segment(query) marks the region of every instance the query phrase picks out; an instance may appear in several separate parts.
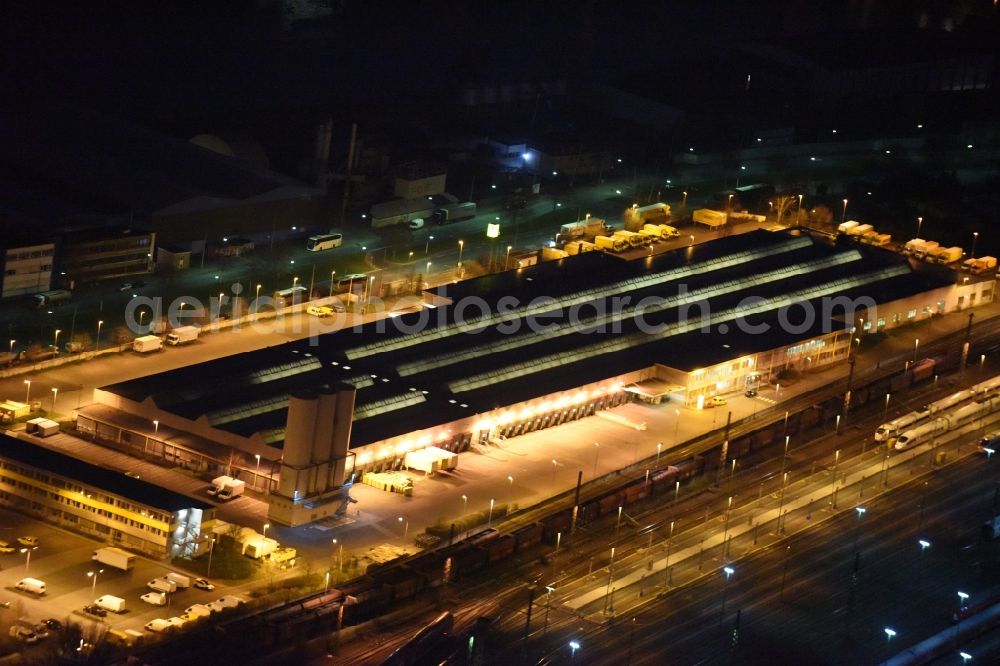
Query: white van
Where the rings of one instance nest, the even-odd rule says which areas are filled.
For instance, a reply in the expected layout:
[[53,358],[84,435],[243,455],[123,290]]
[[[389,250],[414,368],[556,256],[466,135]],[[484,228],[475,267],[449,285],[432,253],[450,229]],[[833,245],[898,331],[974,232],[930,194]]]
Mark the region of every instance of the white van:
[[420,218],[416,218],[409,221],[408,226],[410,230],[417,230],[422,228],[426,225],[424,219]]
[[174,581],[164,578],[157,578],[147,582],[147,587],[157,592],[172,593],[177,590],[177,586]]
[[15,589],[40,596],[44,595],[46,592],[46,585],[44,581],[32,578],[24,578],[15,585]]
[[104,595],[95,600],[94,605],[114,613],[121,613],[125,612],[125,600],[116,596],[108,595]]

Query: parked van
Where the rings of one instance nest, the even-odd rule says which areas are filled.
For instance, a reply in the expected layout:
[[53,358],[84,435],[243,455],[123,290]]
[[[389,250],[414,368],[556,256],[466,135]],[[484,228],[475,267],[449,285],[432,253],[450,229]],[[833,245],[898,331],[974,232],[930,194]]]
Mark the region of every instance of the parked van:
[[191,585],[191,578],[182,574],[174,572],[170,572],[163,578],[165,578],[175,583],[178,588],[189,588]]
[[157,578],[147,582],[147,587],[155,591],[159,592],[172,593],[176,591],[177,587],[176,583],[174,581],[164,578]]
[[109,611],[116,613],[123,613],[125,610],[125,600],[121,598],[110,595],[104,595],[95,600],[94,605]]
[[24,578],[15,585],[15,589],[40,596],[44,595],[46,592],[46,585],[44,581],[32,578]]

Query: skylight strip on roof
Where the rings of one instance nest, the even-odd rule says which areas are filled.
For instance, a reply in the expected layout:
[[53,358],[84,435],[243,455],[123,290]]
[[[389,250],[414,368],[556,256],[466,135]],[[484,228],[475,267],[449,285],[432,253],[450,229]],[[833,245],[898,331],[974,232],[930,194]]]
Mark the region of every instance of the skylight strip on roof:
[[[627,311],[605,313],[582,319],[574,326],[553,326],[529,336],[510,336],[504,339],[457,352],[452,352],[403,364],[397,367],[397,372],[402,376],[409,376],[463,362],[487,355],[530,346],[578,332],[582,329],[606,327],[638,316],[634,308]],[[675,308],[799,275],[807,274],[860,260],[861,256],[855,249],[851,251],[807,262],[802,262],[781,268],[749,278],[742,278],[720,283],[663,300],[657,304],[643,306],[641,314],[647,316],[653,313]]]
[[[736,252],[695,264],[682,266],[667,271],[627,279],[615,283],[578,292],[566,300],[558,301],[561,307],[569,307],[636,288],[644,288],[664,283],[747,263],[811,246],[812,242],[805,237],[791,239],[770,247]],[[477,318],[468,318],[462,322],[426,330],[400,338],[384,339],[358,347],[345,350],[345,356],[352,360],[383,352],[411,347],[415,345],[516,319],[539,315],[552,309],[553,303],[524,305],[526,306]]]
[[909,274],[909,266],[893,266],[865,274],[840,279],[833,282],[801,290],[761,303],[746,305],[710,314],[707,320],[700,318],[667,326],[655,333],[637,333],[552,355],[544,361],[534,360],[518,363],[497,371],[482,373],[449,383],[448,388],[454,394],[466,392],[544,371],[550,368],[568,365],[587,358],[624,350],[652,341],[671,337],[721,323],[757,314],[764,314],[798,303],[842,292],[848,289],[878,282],[895,277]]

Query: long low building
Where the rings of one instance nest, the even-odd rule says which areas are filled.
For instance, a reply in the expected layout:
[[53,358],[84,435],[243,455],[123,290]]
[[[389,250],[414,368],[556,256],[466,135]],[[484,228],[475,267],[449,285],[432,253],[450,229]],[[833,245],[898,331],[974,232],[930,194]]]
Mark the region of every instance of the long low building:
[[57,451],[18,437],[0,433],[0,504],[46,521],[158,559],[195,554],[202,544],[201,532],[214,518],[214,506],[115,471],[94,465]]
[[[353,473],[401,468],[407,452],[433,446],[460,453],[497,435],[515,435],[577,419],[634,399],[658,402],[667,399],[698,409],[709,399],[772,381],[782,373],[810,372],[847,359],[855,328],[880,331],[993,300],[993,281],[960,281],[948,270],[917,263],[882,249],[793,233],[757,231],[630,261],[602,253],[589,253],[441,287],[424,294],[425,309],[366,325],[104,387],[94,394],[102,406],[233,448],[232,464],[252,474],[257,456],[282,462],[279,476],[271,481],[271,519],[286,524],[301,524],[330,514],[339,485]],[[94,428],[86,407],[78,414],[78,428]]]

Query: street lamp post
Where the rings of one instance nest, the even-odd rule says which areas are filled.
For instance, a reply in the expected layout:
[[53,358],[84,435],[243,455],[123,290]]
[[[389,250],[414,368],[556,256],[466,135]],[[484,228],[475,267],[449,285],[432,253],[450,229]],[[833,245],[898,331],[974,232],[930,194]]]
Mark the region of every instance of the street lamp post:
[[211,576],[210,572],[211,572],[212,559],[214,551],[215,537],[213,536],[210,541],[210,547],[208,563],[206,573],[206,578]]
[[157,420],[153,420],[154,428],[154,434],[158,435],[158,429],[159,421]]
[[555,589],[551,586],[546,586],[546,590],[547,594],[546,599],[546,610],[545,617],[543,625],[543,636],[547,633],[547,629],[549,613],[550,606],[551,600],[551,594]]
[[54,334],[54,342],[53,346],[56,351],[57,354],[58,352],[58,338],[61,331],[60,329],[55,329]]
[[973,241],[971,253],[971,258],[975,258],[976,248],[979,232],[973,232]]
[[676,417],[675,421],[674,442],[675,447],[678,443],[678,435],[680,415],[679,409],[675,409],[675,417]]
[[463,515],[467,514],[467,503],[468,499],[467,495],[463,494],[461,497],[463,501]]
[[970,596],[962,591],[958,591],[957,594],[960,600],[959,609],[957,616],[955,636],[957,643],[960,639],[960,627],[963,613],[962,612],[967,606],[967,600]]
[[858,506],[856,508],[857,516],[857,520],[855,528],[853,548],[854,553],[857,554],[858,550],[859,530],[860,532],[861,519],[866,511],[865,507]]
[[[398,522],[404,525],[403,539],[405,541],[408,535],[408,520],[402,516],[398,517]],[[491,509],[492,507],[492,499],[491,501]]]
[[796,224],[798,225],[800,221],[801,217],[801,210],[803,198],[803,194],[798,194],[798,202],[796,216]]
[[338,574],[342,572],[342,565],[343,557],[342,559],[343,551],[343,543],[338,543],[338,539],[334,538],[332,541],[333,545],[338,546],[338,561],[337,568]]
[[595,455],[593,469],[592,478],[596,479],[597,475],[598,460],[599,452],[599,442],[594,442],[595,450]]
[[891,394],[887,392],[885,398],[884,412],[883,419],[884,423],[887,419],[887,412],[890,400],[890,398]]
[[842,215],[841,224],[843,224],[846,218],[846,210],[848,202],[848,198],[844,198],[846,199],[843,199],[843,204]]
[[460,250],[459,257],[459,266],[461,266],[464,249],[464,240],[459,240],[458,242]]
[[266,540],[266,533],[271,524],[268,523],[264,523],[263,528],[263,533],[262,535],[264,540]]
[[56,404],[58,392],[58,388],[54,387],[51,389],[53,394],[52,408],[52,412],[55,413],[56,409]]
[[884,627],[884,633],[886,634],[887,642],[888,646],[892,638],[896,635],[896,631],[889,627]]
[[37,546],[33,547],[20,548],[20,552],[26,554],[25,576],[28,573],[30,565],[31,553]]
[[782,476],[782,483],[780,492],[779,507],[779,511],[777,517],[777,528],[776,530],[779,535],[782,533],[782,516],[784,499],[788,473],[784,472]]
[[96,588],[97,578],[100,573],[103,573],[103,568],[95,571],[91,571],[87,573],[87,576],[92,578],[92,595],[96,595]]
[[722,598],[721,608],[720,625],[725,616],[725,610],[729,579],[736,571],[731,567],[727,566],[722,569],[725,575],[724,588]]
[[916,237],[919,238],[923,220],[922,216],[918,217],[917,218],[917,230]]
[[102,327],[104,323],[104,320],[99,320],[97,326],[96,347],[96,351],[100,352],[100,339]]
[[663,444],[662,442],[658,442],[657,447],[656,457],[654,466],[658,468],[658,463],[661,451]]
[[434,235],[429,235],[425,243],[425,256],[429,254],[429,242],[434,239]]
[[917,584],[919,588],[922,577],[924,565],[924,553],[931,544],[930,542],[924,539],[917,540],[920,547],[920,565],[918,569],[918,575]]
[[258,480],[260,463],[261,458],[260,454],[253,454],[256,460],[256,464],[254,476],[254,489],[256,490]]
[[576,641],[570,641],[569,646],[571,650],[571,664],[574,661],[576,652],[580,647],[580,643]]
[[29,404],[30,404],[30,394],[31,380],[24,380],[24,384],[26,385],[26,398],[25,402]]
[[492,516],[494,508],[495,500],[496,499],[492,498],[490,500],[490,505],[488,517],[488,527],[490,527],[492,522]]
[[913,359],[913,363],[916,363],[919,346],[919,338],[915,338],[914,351]]

